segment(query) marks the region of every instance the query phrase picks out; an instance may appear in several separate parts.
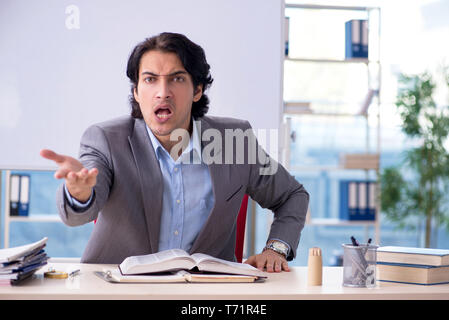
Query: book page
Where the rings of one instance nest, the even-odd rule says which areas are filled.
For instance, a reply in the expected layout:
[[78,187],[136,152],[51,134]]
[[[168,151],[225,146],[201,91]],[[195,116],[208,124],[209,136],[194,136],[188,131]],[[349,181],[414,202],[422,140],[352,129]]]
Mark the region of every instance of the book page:
[[171,249],[152,254],[127,257],[120,265],[120,269],[123,274],[129,274],[150,273],[180,269],[190,269],[194,267],[194,261],[190,257],[188,253],[180,249]]
[[258,269],[248,264],[234,262],[221,259],[213,257],[212,256],[200,253],[196,253],[191,256],[195,261],[199,270],[204,271],[235,274],[248,275],[258,276],[262,277],[266,277],[265,273]]
[[0,263],[8,262],[13,261],[22,257],[28,253],[29,252],[37,248],[45,245],[48,239],[49,238],[45,237],[44,238],[36,242],[29,244],[21,246],[13,247],[4,249],[0,249]]

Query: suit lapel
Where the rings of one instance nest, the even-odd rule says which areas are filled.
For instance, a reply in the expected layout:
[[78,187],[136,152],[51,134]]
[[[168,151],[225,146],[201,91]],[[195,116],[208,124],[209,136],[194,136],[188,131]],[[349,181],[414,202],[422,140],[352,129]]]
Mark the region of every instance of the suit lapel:
[[143,119],[136,119],[133,133],[128,138],[138,170],[138,175],[140,179],[141,189],[144,206],[144,214],[151,247],[151,252],[157,252],[158,250],[160,227],[162,208],[162,194],[163,190],[162,176],[160,167],[146,129],[146,125]]

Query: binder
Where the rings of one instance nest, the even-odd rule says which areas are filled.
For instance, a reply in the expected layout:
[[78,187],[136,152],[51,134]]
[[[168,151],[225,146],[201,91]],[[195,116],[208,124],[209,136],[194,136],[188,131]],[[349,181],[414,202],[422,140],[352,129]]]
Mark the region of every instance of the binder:
[[375,204],[375,190],[377,183],[373,181],[340,180],[340,193],[339,216],[341,220],[355,221],[356,220],[371,221],[375,220],[375,213],[376,209]]
[[287,57],[289,56],[289,24],[290,20],[289,17],[285,17],[284,23],[285,37],[285,53],[284,51],[285,57]]
[[366,181],[362,181],[357,183],[358,188],[357,201],[358,213],[354,219],[355,220],[368,220],[367,217],[367,183]]
[[348,216],[349,220],[356,220],[359,213],[357,202],[358,194],[357,182],[353,181],[352,181],[348,183]]
[[10,216],[18,216],[19,214],[19,204],[20,184],[20,175],[14,174],[13,173],[10,177]]
[[378,183],[370,181],[368,187],[368,219],[371,220],[375,220],[376,206],[376,194],[377,184]]
[[361,20],[361,53],[362,57],[367,58],[368,58],[368,21],[366,20]]
[[19,216],[28,216],[29,210],[29,206],[30,186],[30,176],[28,175],[21,175],[20,178],[20,185],[19,206],[19,213],[18,211]]
[[345,23],[345,59],[358,58],[368,58],[368,25],[366,20],[350,20]]
[[339,218],[342,220],[349,220],[348,199],[348,181],[341,180],[339,184],[340,197],[339,206]]

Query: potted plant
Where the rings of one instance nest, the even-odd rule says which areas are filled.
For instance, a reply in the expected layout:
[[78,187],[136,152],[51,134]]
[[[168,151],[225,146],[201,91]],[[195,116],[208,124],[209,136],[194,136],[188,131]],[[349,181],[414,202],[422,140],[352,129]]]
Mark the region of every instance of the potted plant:
[[[412,140],[414,146],[405,152],[403,163],[398,167],[387,167],[381,173],[381,209],[389,220],[394,222],[401,227],[411,226],[415,227],[425,221],[425,247],[431,247],[432,224],[439,226],[444,225],[449,231],[449,198],[448,194],[449,186],[449,154],[447,149],[444,145],[449,134],[449,106],[438,107],[433,97],[436,86],[432,76],[428,71],[422,74],[410,76],[400,74],[399,81],[400,85],[396,103],[402,123],[402,130],[408,139]],[[444,72],[445,85],[449,86],[449,75],[445,67]]]

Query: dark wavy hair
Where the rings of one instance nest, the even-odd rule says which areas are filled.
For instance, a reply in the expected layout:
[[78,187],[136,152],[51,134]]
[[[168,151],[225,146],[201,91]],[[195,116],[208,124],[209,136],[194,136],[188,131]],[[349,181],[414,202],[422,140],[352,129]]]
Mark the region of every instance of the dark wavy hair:
[[190,74],[195,88],[202,83],[203,93],[199,101],[192,103],[192,116],[196,119],[206,114],[209,108],[209,98],[204,93],[208,87],[212,84],[213,80],[210,74],[210,67],[206,60],[205,53],[203,49],[198,45],[194,43],[185,36],[177,33],[168,33],[166,32],[146,39],[137,45],[133,50],[128,60],[127,67],[127,75],[131,82],[131,92],[129,99],[131,106],[131,116],[135,118],[143,118],[139,104],[135,99],[133,93],[137,86],[139,79],[139,71],[141,58],[147,52],[151,50],[158,50],[164,52],[168,52],[177,54],[185,69]]

